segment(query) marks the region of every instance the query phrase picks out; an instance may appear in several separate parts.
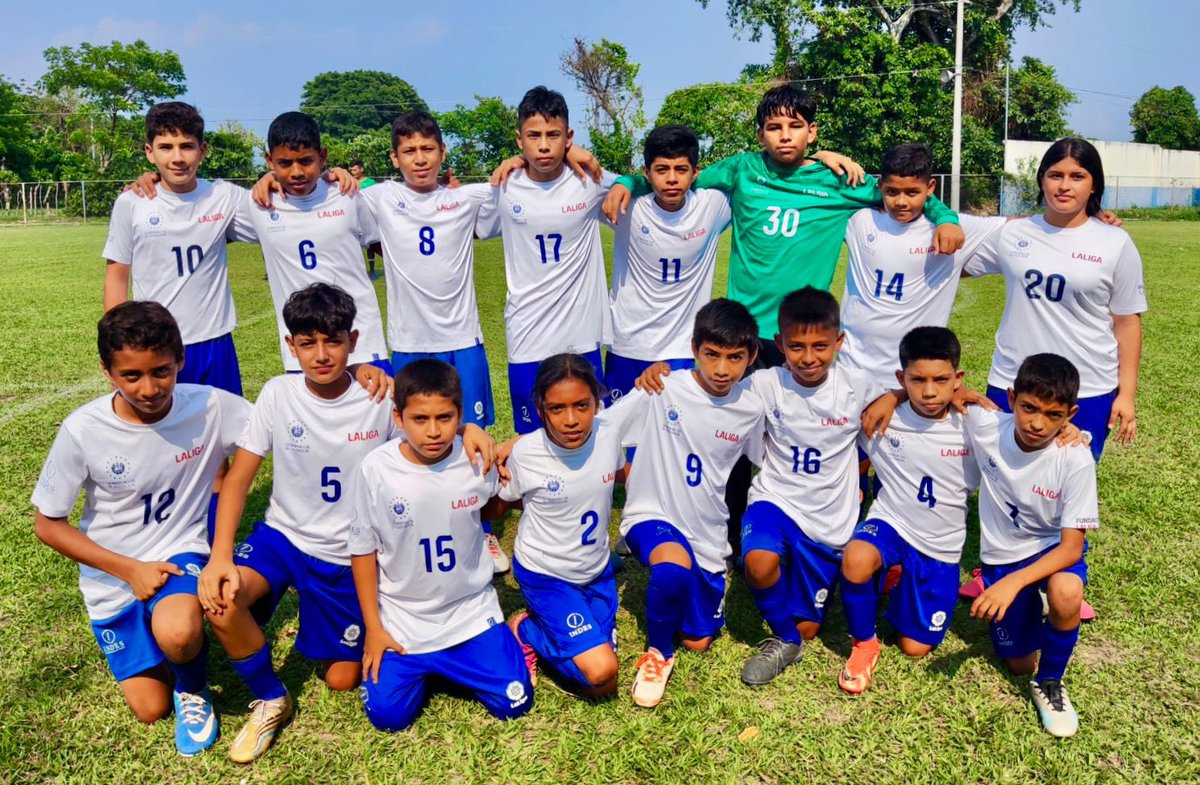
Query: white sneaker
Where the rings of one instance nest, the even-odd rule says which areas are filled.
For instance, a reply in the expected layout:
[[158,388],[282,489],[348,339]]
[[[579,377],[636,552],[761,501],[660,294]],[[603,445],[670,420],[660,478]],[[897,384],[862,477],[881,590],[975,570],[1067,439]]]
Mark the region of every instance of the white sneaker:
[[510,571],[510,561],[508,557],[504,552],[497,537],[492,533],[484,532],[484,547],[485,553],[492,561],[494,574],[500,574]]
[[623,557],[628,557],[632,555],[632,551],[623,535],[617,539],[614,548],[614,550],[617,555]]
[[637,662],[637,673],[634,680],[631,693],[634,703],[639,706],[649,708],[655,707],[662,701],[666,684],[673,669],[675,657],[665,660],[656,648],[650,647]]
[[1031,682],[1031,691],[1033,702],[1037,710],[1043,726],[1051,735],[1061,738],[1072,737],[1078,730],[1078,717],[1061,682],[1056,680],[1046,680],[1042,682]]

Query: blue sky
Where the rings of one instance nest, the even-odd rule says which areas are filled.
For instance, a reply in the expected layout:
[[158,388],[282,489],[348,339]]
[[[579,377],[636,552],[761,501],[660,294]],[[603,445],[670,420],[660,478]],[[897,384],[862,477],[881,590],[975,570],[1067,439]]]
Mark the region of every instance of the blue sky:
[[[706,9],[693,0],[625,0],[567,5],[447,0],[437,3],[378,3],[295,0],[285,3],[212,2],[175,4],[129,0],[116,4],[65,0],[61,2],[8,4],[0,37],[0,72],[10,79],[36,80],[43,72],[42,52],[47,46],[144,38],[152,47],[177,51],[187,72],[188,100],[198,105],[212,126],[234,118],[262,133],[273,116],[297,106],[304,82],[325,70],[378,69],[406,78],[436,111],[473,101],[473,95],[497,95],[514,104],[529,85],[544,83],[563,90],[581,114],[584,102],[560,72],[557,60],[575,36],[621,41],[640,64],[648,118],[671,90],[694,83],[734,79],[745,64],[770,60],[770,44],[736,39],[725,18],[725,1],[712,0]],[[1081,101],[1070,109],[1070,127],[1088,136],[1112,140],[1129,140],[1128,108],[1149,87],[1182,85],[1200,95],[1200,53],[1195,50],[1195,31],[1200,28],[1200,2],[1167,0],[1084,0],[1079,14],[1060,9],[1049,28],[1019,33],[1014,56],[1036,55],[1057,68],[1061,82],[1076,90]]]

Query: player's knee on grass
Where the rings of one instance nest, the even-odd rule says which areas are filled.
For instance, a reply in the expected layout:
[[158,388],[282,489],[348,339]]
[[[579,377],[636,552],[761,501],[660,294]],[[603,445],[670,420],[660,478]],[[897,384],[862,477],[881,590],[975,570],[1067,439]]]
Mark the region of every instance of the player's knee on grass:
[[852,540],[844,551],[842,565],[842,574],[848,580],[854,583],[863,583],[871,579],[874,574],[882,567],[882,558],[879,551],[871,544],[858,540]]
[[684,636],[681,640],[683,647],[694,652],[706,652],[711,646],[715,636],[708,636],[701,638],[692,638]]
[[126,703],[138,721],[145,724],[151,724],[164,718],[172,709],[171,689],[169,685],[169,674],[165,666],[159,665],[120,683]]
[[361,680],[362,666],[360,662],[344,661],[331,662],[327,660],[323,678],[328,688],[334,691],[348,691],[357,688]]
[[381,704],[374,701],[366,706],[366,715],[372,726],[378,730],[386,732],[397,732],[405,730],[414,722],[420,709],[420,704],[396,703],[389,703]]
[[614,685],[619,669],[619,665],[615,652],[606,644],[592,649],[574,657],[573,661],[592,688],[607,687],[610,683]]
[[1049,608],[1049,619],[1054,626],[1063,629],[1069,629],[1078,625],[1084,590],[1083,582],[1078,576],[1068,573],[1056,573],[1047,581],[1047,597]]
[[1006,658],[1005,663],[1012,674],[1019,675],[1032,675],[1037,671],[1038,655],[1036,651],[1022,657]]
[[802,621],[797,623],[796,627],[803,640],[810,641],[814,639],[818,634],[820,630],[820,623],[812,621]]
[[744,559],[745,574],[748,585],[756,589],[766,589],[776,584],[780,577],[780,555],[770,551],[757,549],[746,552]]
[[898,646],[903,653],[909,657],[918,658],[924,657],[933,651],[935,647],[927,644],[921,643],[913,639],[902,636],[898,638]]
[[165,598],[156,606],[151,619],[152,631],[156,642],[165,656],[173,662],[180,663],[190,662],[201,650],[204,640],[204,630],[200,606],[194,595],[180,594]]

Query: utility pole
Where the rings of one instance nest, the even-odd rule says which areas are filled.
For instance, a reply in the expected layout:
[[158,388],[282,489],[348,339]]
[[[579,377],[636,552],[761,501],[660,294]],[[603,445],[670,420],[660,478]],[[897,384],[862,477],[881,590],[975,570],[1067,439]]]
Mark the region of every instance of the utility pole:
[[957,0],[957,10],[955,52],[954,93],[952,143],[951,188],[951,208],[956,211],[960,211],[961,195],[961,149],[962,145],[963,59],[963,32],[964,0]]

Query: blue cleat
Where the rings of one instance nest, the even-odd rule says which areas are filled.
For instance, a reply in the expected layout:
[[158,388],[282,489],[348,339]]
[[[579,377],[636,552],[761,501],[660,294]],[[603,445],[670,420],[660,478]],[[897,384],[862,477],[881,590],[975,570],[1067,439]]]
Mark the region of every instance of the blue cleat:
[[213,745],[219,736],[219,722],[212,704],[210,691],[206,688],[198,693],[173,692],[175,715],[175,739],[177,750],[182,756],[191,757]]

